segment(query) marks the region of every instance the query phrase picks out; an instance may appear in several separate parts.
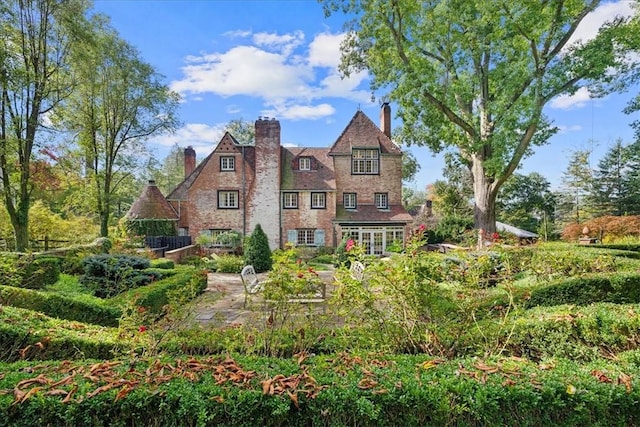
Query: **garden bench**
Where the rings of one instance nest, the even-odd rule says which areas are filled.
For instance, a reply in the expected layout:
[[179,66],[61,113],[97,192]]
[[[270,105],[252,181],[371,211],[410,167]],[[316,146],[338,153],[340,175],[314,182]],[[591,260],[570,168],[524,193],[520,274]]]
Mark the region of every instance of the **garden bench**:
[[[248,298],[252,295],[256,294],[264,290],[265,281],[261,281],[255,271],[254,267],[251,265],[247,265],[242,270],[240,275],[244,286],[244,303],[243,307],[246,308]],[[313,294],[297,295],[293,295],[285,302],[292,303],[324,303],[326,300],[326,284],[323,282],[318,290]]]
[[259,293],[263,288],[263,283],[259,279],[252,265],[246,265],[242,270],[240,274],[242,281],[244,289],[244,302],[243,307],[246,308],[248,298],[251,295]]
[[365,266],[359,261],[354,261],[351,263],[350,270],[350,275],[352,279],[362,282],[364,280]]

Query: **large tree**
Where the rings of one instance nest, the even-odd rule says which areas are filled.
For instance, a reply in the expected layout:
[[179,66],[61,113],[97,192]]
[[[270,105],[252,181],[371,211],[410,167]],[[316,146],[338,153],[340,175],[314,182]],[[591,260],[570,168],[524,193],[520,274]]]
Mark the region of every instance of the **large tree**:
[[34,150],[42,141],[39,137],[42,125],[48,114],[52,113],[70,93],[71,85],[68,77],[69,53],[83,32],[84,18],[87,8],[86,2],[79,0],[4,0],[0,5],[0,93],[0,191],[13,228],[18,252],[25,250],[29,243],[29,209],[34,188],[32,181]]
[[596,216],[595,207],[590,199],[593,192],[594,185],[593,171],[590,165],[590,160],[591,150],[575,150],[571,154],[567,168],[563,173],[561,178],[562,184],[561,191],[557,194],[558,200],[558,216],[562,223],[569,223],[573,222],[577,223]]
[[168,89],[152,66],[143,61],[136,49],[122,39],[103,21],[96,20],[92,40],[74,58],[74,70],[79,83],[73,95],[58,118],[64,126],[75,134],[80,148],[86,157],[86,171],[93,187],[91,193],[95,209],[100,219],[100,232],[102,236],[108,236],[108,228],[119,188],[132,177],[133,172],[141,165],[147,139],[160,133],[173,130],[177,124],[175,113],[179,97]]
[[527,175],[515,173],[507,180],[500,190],[497,202],[497,215],[500,220],[509,224],[534,232],[541,231],[544,236],[548,236],[549,225],[553,222],[556,204],[555,195],[550,191],[551,183],[539,173],[533,172]]
[[499,188],[512,174],[525,156],[531,154],[533,146],[545,143],[555,131],[543,114],[544,106],[559,95],[575,93],[580,87],[604,83],[600,88],[605,90],[632,71],[628,49],[637,47],[618,43],[617,38],[627,35],[629,22],[621,18],[602,27],[596,37],[584,42],[571,40],[578,26],[601,2],[597,0],[525,0],[513,2],[493,0],[480,1],[464,0],[417,1],[410,0],[323,0],[327,14],[340,10],[353,15],[343,47],[342,70],[346,74],[367,69],[372,77],[372,89],[388,91],[389,100],[398,103],[398,115],[403,121],[401,141],[428,146],[435,152],[451,148],[473,175],[475,227],[495,231],[495,202]]

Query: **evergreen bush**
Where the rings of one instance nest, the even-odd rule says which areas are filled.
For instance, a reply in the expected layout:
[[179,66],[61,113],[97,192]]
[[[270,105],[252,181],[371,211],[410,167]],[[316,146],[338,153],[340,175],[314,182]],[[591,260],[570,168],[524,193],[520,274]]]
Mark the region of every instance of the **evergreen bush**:
[[85,258],[82,262],[84,274],[80,279],[81,283],[94,290],[94,294],[101,298],[106,298],[111,297],[129,289],[139,287],[147,284],[158,277],[156,274],[152,274],[143,270],[150,267],[150,261],[145,258],[134,256],[118,254],[118,255],[101,254]]
[[271,269],[272,265],[271,251],[269,245],[268,239],[260,224],[257,224],[253,232],[247,241],[244,248],[244,259],[246,265],[253,265],[255,271],[259,273],[267,271]]

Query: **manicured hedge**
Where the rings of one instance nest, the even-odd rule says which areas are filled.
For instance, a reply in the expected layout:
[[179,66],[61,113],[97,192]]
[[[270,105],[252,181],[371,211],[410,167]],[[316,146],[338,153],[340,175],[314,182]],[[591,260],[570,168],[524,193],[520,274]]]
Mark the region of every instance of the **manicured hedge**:
[[640,424],[640,389],[636,384],[637,364],[610,361],[583,365],[560,359],[534,363],[512,358],[488,359],[463,359],[445,362],[425,356],[337,355],[282,360],[228,356],[202,359],[92,361],[31,366],[24,363],[1,365],[0,389],[9,391],[0,397],[0,426],[56,425],[127,426],[317,426],[439,426],[450,425],[473,426],[630,426]]
[[622,273],[571,278],[555,281],[546,286],[536,288],[532,290],[530,299],[526,303],[527,308],[538,306],[551,306],[565,304],[587,305],[595,302],[640,303],[640,274],[636,272],[630,273]]
[[118,320],[122,314],[121,310],[115,307],[104,304],[93,303],[65,296],[33,290],[0,285],[0,304],[23,308],[40,312],[49,316],[64,319],[105,326],[118,326]]
[[34,289],[41,289],[48,285],[56,282],[59,278],[61,261],[59,257],[43,256],[37,257],[30,254],[8,253],[2,253],[0,256],[0,285],[4,285],[29,288]]
[[486,350],[496,351],[502,348],[502,354],[527,358],[538,362],[547,358],[560,357],[580,362],[590,362],[606,356],[613,357],[620,352],[640,349],[640,304],[622,304],[600,303],[588,306],[567,305],[551,307],[536,307],[503,324],[492,320],[487,320],[480,322],[463,336],[458,344],[459,354],[470,355],[482,355]]
[[35,359],[39,360],[52,359],[58,360],[92,358],[107,359],[129,349],[129,344],[125,341],[118,340],[117,329],[90,325],[82,323],[52,318],[37,312],[19,308],[4,306],[0,311],[0,360],[7,361],[14,361],[20,359]]
[[116,305],[121,305],[126,304],[132,301],[137,305],[143,307],[152,313],[160,314],[164,312],[164,308],[169,301],[168,294],[173,290],[182,289],[193,283],[195,295],[201,294],[207,286],[207,276],[206,271],[193,267],[183,266],[178,269],[172,270],[165,270],[165,277],[161,280],[152,283],[143,287],[129,290],[111,299],[110,302]]

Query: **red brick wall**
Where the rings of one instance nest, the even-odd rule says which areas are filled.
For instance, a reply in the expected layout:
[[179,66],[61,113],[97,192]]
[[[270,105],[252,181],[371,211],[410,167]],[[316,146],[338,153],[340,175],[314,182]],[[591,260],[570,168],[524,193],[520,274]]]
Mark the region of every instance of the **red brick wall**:
[[374,204],[374,193],[388,193],[389,201],[390,205],[402,204],[402,160],[401,156],[391,155],[381,155],[380,162],[380,175],[351,175],[351,156],[334,156],[334,166],[336,177],[337,199],[337,204],[342,204],[344,192],[353,192],[357,193],[357,204]]
[[314,229],[322,229],[325,233],[325,241],[324,246],[335,246],[334,238],[333,225],[332,221],[335,217],[336,209],[336,192],[326,192],[326,209],[311,209],[311,191],[300,191],[298,194],[298,209],[282,209],[282,240],[281,245],[284,246],[287,242],[288,235],[287,234],[288,230],[303,228]]

